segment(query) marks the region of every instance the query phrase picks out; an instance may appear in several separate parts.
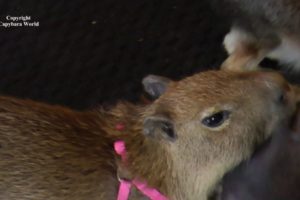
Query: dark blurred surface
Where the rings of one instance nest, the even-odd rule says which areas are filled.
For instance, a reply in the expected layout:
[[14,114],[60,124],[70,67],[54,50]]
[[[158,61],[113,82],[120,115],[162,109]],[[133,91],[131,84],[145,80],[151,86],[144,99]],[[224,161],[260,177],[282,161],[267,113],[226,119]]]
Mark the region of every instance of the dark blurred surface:
[[300,200],[300,192],[299,188],[300,182],[300,173],[299,169],[300,165],[300,110],[298,109],[294,118],[293,122],[290,127],[284,125],[273,133],[273,137],[269,141],[256,151],[250,160],[243,163],[230,173],[226,175],[223,181],[223,191],[220,199],[223,200]]
[[14,27],[8,28],[0,27],[0,94],[28,98],[55,104],[60,104],[79,109],[87,108],[104,103],[113,103],[121,98],[133,102],[137,101],[142,90],[141,79],[148,74],[155,74],[167,76],[176,79],[189,75],[196,72],[218,67],[226,56],[222,46],[223,35],[230,29],[224,18],[216,15],[208,4],[209,0],[166,0],[162,1],[156,0],[147,1],[139,0],[124,1],[120,0],[75,0],[71,1],[53,0],[0,0],[0,21],[6,21],[6,15],[15,16],[27,15],[32,17],[32,21],[39,21],[40,27]]

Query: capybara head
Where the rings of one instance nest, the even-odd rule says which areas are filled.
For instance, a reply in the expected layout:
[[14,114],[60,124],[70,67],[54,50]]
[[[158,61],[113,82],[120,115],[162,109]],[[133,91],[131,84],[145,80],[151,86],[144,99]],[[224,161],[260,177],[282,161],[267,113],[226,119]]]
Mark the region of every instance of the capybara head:
[[239,73],[223,71],[209,71],[200,73],[177,82],[157,76],[150,75],[143,80],[144,88],[152,97],[157,98],[151,106],[146,110],[144,122],[144,134],[164,147],[172,158],[174,171],[179,173],[180,184],[184,191],[191,192],[188,196],[198,198],[200,194],[207,195],[224,174],[242,161],[250,157],[256,146],[264,141],[279,124],[292,114],[295,109],[297,97],[293,87],[284,80],[279,74],[272,72],[255,72]]

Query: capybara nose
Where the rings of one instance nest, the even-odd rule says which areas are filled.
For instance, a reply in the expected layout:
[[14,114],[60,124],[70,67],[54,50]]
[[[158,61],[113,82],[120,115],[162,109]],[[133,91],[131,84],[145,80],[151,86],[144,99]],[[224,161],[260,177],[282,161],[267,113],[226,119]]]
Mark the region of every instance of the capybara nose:
[[300,100],[300,91],[299,87],[291,84],[287,82],[283,76],[277,72],[265,71],[260,71],[258,72],[246,73],[244,78],[246,78],[254,80],[259,86],[259,87],[263,93],[261,94],[265,96],[265,97],[267,101],[271,103],[272,102],[279,103],[274,105],[280,106],[277,108],[281,108],[285,109],[283,111],[289,112],[294,112],[296,107],[296,105]]
[[257,81],[261,81],[262,82],[267,86],[271,88],[272,88],[276,87],[281,89],[287,92],[288,92],[292,89],[291,88],[289,84],[284,78],[281,74],[274,72],[258,72],[256,73],[255,73],[254,77]]
[[268,71],[269,72],[260,72],[254,73],[254,74],[253,78],[257,81],[270,92],[270,94],[276,95],[275,96],[275,98],[278,98],[278,102],[292,104],[296,104],[297,101],[296,94],[294,86],[293,86],[287,82],[285,78],[280,74],[276,72],[272,72]]

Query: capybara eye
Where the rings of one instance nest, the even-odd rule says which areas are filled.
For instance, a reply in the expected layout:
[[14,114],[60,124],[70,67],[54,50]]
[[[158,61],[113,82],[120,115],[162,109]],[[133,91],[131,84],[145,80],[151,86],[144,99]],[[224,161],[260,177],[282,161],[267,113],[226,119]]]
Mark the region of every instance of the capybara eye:
[[283,93],[282,92],[278,98],[278,102],[282,104],[284,104],[286,101],[286,95]]
[[202,120],[202,124],[203,124],[208,127],[213,128],[217,127],[223,124],[225,120],[229,118],[230,112],[228,111],[221,111],[216,113],[215,113],[210,116],[206,117]]

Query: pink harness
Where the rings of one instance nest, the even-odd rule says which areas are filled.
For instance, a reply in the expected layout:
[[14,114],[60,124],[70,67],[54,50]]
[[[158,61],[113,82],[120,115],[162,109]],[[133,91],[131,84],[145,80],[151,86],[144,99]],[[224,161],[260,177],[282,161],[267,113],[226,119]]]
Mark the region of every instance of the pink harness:
[[[119,179],[120,183],[118,195],[117,200],[128,200],[130,192],[130,190],[133,184],[141,193],[150,198],[152,200],[169,200],[157,190],[153,188],[147,186],[147,183],[139,181],[140,180],[134,179],[132,181],[122,180],[124,179]],[[116,153],[121,156],[122,161],[125,162],[126,160],[126,151],[125,142],[120,140],[121,141],[116,141],[114,144],[114,148]]]

